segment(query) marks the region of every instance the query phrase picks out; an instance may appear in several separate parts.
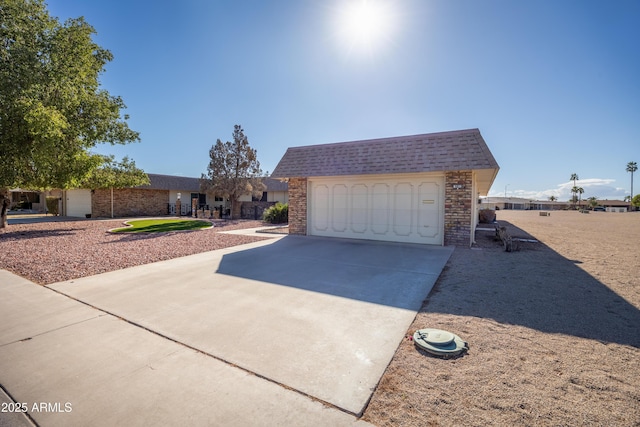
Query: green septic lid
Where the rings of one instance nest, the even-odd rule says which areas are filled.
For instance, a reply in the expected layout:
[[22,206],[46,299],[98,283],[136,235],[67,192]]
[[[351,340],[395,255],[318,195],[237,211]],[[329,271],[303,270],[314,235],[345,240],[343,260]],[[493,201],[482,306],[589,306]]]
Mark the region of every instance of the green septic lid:
[[468,344],[462,340],[459,336],[449,332],[441,330],[429,328],[425,328],[416,331],[413,336],[414,343],[422,349],[432,354],[440,356],[450,357],[458,355],[468,350]]
[[439,346],[446,345],[454,341],[454,335],[450,332],[434,329],[426,329],[422,332],[420,337],[430,344]]

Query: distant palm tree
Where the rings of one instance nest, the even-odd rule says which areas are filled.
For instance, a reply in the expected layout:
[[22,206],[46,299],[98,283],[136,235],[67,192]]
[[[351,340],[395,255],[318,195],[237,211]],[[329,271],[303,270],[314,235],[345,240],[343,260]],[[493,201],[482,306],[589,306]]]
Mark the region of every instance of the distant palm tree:
[[580,179],[576,173],[572,173],[570,177],[570,180],[572,180],[574,185],[571,191],[573,194],[572,200],[574,204],[574,209],[577,197],[577,193],[576,188],[577,190],[576,181]]
[[553,202],[557,200],[557,197],[553,195],[552,195],[548,197],[548,200]]
[[593,196],[588,198],[589,204],[590,205],[592,209],[596,207],[598,203],[597,197],[595,196]]
[[[634,172],[638,169],[637,163],[632,161],[633,162],[628,162],[627,166],[626,167],[626,171],[631,173],[631,190],[630,201],[634,200],[633,199],[633,176]],[[633,210],[632,206],[630,206],[630,210]]]
[[578,202],[578,206],[581,206],[581,196],[584,192],[584,189],[581,187],[577,187],[576,192],[577,193],[579,198]]
[[571,180],[572,180],[574,184],[574,188],[576,185],[576,181],[580,179],[579,178],[577,174],[576,173],[572,173],[570,179]]

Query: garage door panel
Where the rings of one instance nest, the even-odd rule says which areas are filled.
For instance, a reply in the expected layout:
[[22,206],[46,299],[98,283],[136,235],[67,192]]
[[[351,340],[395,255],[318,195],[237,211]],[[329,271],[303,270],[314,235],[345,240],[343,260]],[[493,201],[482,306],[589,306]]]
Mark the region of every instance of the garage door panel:
[[343,232],[347,230],[348,224],[348,194],[346,185],[342,184],[336,184],[332,186],[331,203],[332,210],[331,213],[331,227],[334,232]]
[[351,217],[350,226],[352,232],[360,234],[367,232],[369,220],[368,217],[369,212],[368,201],[368,193],[369,189],[367,185],[363,184],[356,184],[351,187]]
[[313,191],[313,210],[312,228],[320,231],[327,231],[329,228],[329,187],[326,185],[320,184]]
[[309,189],[311,193],[309,211],[310,234],[324,236],[433,244],[442,244],[444,180],[441,176],[433,175],[425,178],[424,175],[418,178],[412,177],[406,178],[389,176],[359,179],[354,177],[310,179]]
[[418,209],[418,225],[417,230],[420,236],[431,238],[435,238],[441,235],[441,227],[440,216],[438,215],[439,205],[437,202],[443,189],[438,183],[432,182],[422,182],[418,187],[419,198]]
[[401,236],[410,236],[413,229],[413,218],[414,214],[413,207],[413,185],[410,183],[405,182],[401,183],[397,183],[394,187],[393,198],[393,230],[396,235]]
[[381,235],[385,235],[389,232],[390,218],[389,212],[390,208],[390,189],[388,184],[384,183],[375,183],[372,187],[371,226],[371,229],[374,234]]

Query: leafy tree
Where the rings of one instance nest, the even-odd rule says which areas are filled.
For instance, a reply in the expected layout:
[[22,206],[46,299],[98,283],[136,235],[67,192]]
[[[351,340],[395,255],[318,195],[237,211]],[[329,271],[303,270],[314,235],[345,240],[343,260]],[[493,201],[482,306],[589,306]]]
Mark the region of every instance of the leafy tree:
[[234,125],[233,142],[222,143],[219,138],[209,151],[210,161],[207,170],[207,174],[201,174],[201,189],[202,193],[208,193],[226,197],[231,201],[231,218],[239,217],[240,205],[238,201],[243,194],[261,195],[266,188],[260,179],[262,173],[255,149],[251,148],[242,128],[240,125]]
[[135,162],[125,156],[121,162],[116,162],[113,156],[104,156],[104,161],[102,165],[90,172],[81,185],[84,188],[96,189],[101,188],[119,188],[132,187],[151,183],[148,176],[143,170],[136,167]]
[[596,207],[598,204],[598,198],[595,196],[593,196],[588,198],[589,205],[590,205],[592,209]]
[[77,187],[91,175],[92,171],[105,163],[105,157],[90,152],[98,143],[125,144],[139,140],[139,134],[127,126],[128,115],[121,116],[121,110],[126,108],[122,99],[100,88],[98,76],[104,71],[105,64],[112,60],[112,53],[91,41],[95,30],[83,18],[69,19],[63,24],[49,14],[43,0],[0,0],[0,197],[1,213],[0,228],[6,227],[6,211],[9,205],[9,189],[13,187],[41,189]]
[[633,176],[634,172],[636,172],[638,168],[637,163],[632,161],[633,162],[628,162],[627,166],[626,167],[626,171],[631,173],[631,190],[630,199],[632,200],[634,199],[633,192]]
[[632,200],[632,206],[636,207],[640,207],[640,194],[639,194],[635,196],[634,196]]

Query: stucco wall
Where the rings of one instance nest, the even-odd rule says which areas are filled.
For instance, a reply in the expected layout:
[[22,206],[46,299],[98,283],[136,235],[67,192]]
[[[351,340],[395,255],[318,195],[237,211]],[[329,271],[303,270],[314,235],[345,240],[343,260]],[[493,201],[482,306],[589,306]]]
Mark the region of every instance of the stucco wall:
[[288,192],[286,191],[273,191],[267,193],[267,201],[272,202],[279,202],[284,204],[288,203]]

